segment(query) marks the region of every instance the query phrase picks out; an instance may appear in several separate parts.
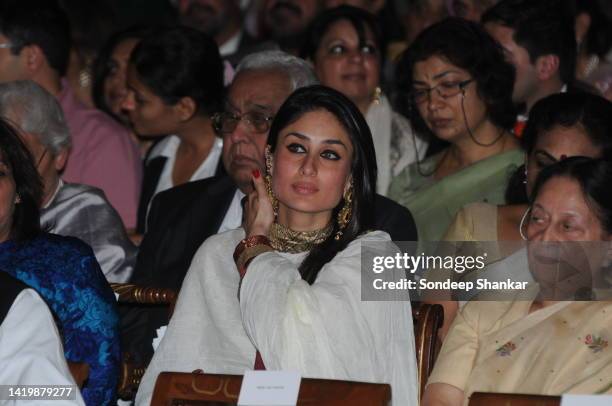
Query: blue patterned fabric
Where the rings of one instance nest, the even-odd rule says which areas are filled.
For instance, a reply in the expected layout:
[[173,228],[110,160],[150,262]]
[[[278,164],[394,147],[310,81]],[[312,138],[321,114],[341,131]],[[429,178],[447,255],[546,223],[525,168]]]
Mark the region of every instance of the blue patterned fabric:
[[62,335],[66,360],[87,363],[90,369],[89,378],[82,390],[83,398],[88,406],[111,405],[115,399],[120,363],[120,351],[118,321],[115,298],[96,260],[91,248],[78,239],[50,234],[42,234],[33,240],[22,243],[8,241],[0,244],[0,268],[36,290],[45,300],[58,320],[59,328]]

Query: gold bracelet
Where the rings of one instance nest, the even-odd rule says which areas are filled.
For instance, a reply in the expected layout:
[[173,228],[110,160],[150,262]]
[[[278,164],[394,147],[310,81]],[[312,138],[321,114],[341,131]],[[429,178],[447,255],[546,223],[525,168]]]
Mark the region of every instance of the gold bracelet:
[[271,246],[271,244],[267,236],[261,235],[255,235],[242,239],[236,247],[233,256],[235,262],[236,262],[245,249],[261,244]]
[[264,244],[259,244],[254,246],[243,249],[245,250],[241,254],[236,262],[237,267],[242,276],[246,271],[247,263],[258,255],[265,252],[273,251],[273,249],[270,245]]

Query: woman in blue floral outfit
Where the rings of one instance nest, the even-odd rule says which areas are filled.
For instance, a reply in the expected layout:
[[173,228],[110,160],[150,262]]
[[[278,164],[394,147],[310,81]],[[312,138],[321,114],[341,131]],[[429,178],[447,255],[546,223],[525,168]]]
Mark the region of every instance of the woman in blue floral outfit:
[[89,364],[89,378],[82,390],[82,394],[87,405],[96,406],[112,404],[115,399],[120,360],[118,320],[114,296],[95,258],[92,249],[80,240],[44,233],[39,228],[39,206],[42,194],[42,186],[31,156],[15,132],[4,120],[0,119],[0,268],[35,289],[45,300],[54,313],[62,336],[66,360]]

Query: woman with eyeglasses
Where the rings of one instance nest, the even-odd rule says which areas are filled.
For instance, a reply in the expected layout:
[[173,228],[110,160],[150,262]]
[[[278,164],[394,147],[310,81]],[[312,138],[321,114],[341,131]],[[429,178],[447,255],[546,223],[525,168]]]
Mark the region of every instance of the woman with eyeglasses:
[[443,151],[423,161],[412,164],[392,180],[388,196],[409,208],[416,220],[421,247],[426,241],[438,241],[443,235],[458,210],[468,202],[485,201],[498,204],[504,202],[504,193],[509,176],[523,162],[517,141],[510,132],[515,120],[515,110],[511,99],[514,76],[513,67],[505,61],[502,49],[478,24],[457,18],[449,18],[430,27],[421,33],[403,56],[397,69],[404,95],[408,98],[409,114],[412,122],[418,132],[430,134],[450,143]]
[[137,232],[144,232],[147,213],[151,199],[159,192],[187,182],[214,176],[217,171],[222,149],[222,140],[215,135],[211,117],[214,112],[220,111],[224,93],[223,80],[223,66],[216,43],[203,33],[186,27],[174,27],[161,29],[143,39],[132,52],[127,72],[127,95],[121,107],[126,110],[134,130],[139,136],[154,137],[167,136],[154,146],[145,161],[145,170],[139,205]]
[[365,118],[372,132],[375,148],[378,169],[377,192],[386,196],[392,178],[408,165],[425,156],[427,145],[424,138],[414,136],[409,121],[403,116],[395,111],[386,95],[382,93],[381,86],[384,46],[379,25],[375,16],[360,8],[344,5],[323,12],[313,21],[301,55],[312,62],[320,82],[341,92],[348,97],[356,104]]

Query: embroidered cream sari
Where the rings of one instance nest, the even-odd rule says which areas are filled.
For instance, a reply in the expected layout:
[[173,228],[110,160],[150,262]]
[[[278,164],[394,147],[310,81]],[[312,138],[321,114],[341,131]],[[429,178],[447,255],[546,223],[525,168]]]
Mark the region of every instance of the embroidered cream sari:
[[427,383],[444,383],[452,385],[464,391],[466,406],[472,392],[493,392],[556,395],[567,393],[593,394],[612,393],[612,302],[561,302],[528,314],[531,301],[516,301],[512,302],[469,302],[457,316],[446,338],[432,374]]

